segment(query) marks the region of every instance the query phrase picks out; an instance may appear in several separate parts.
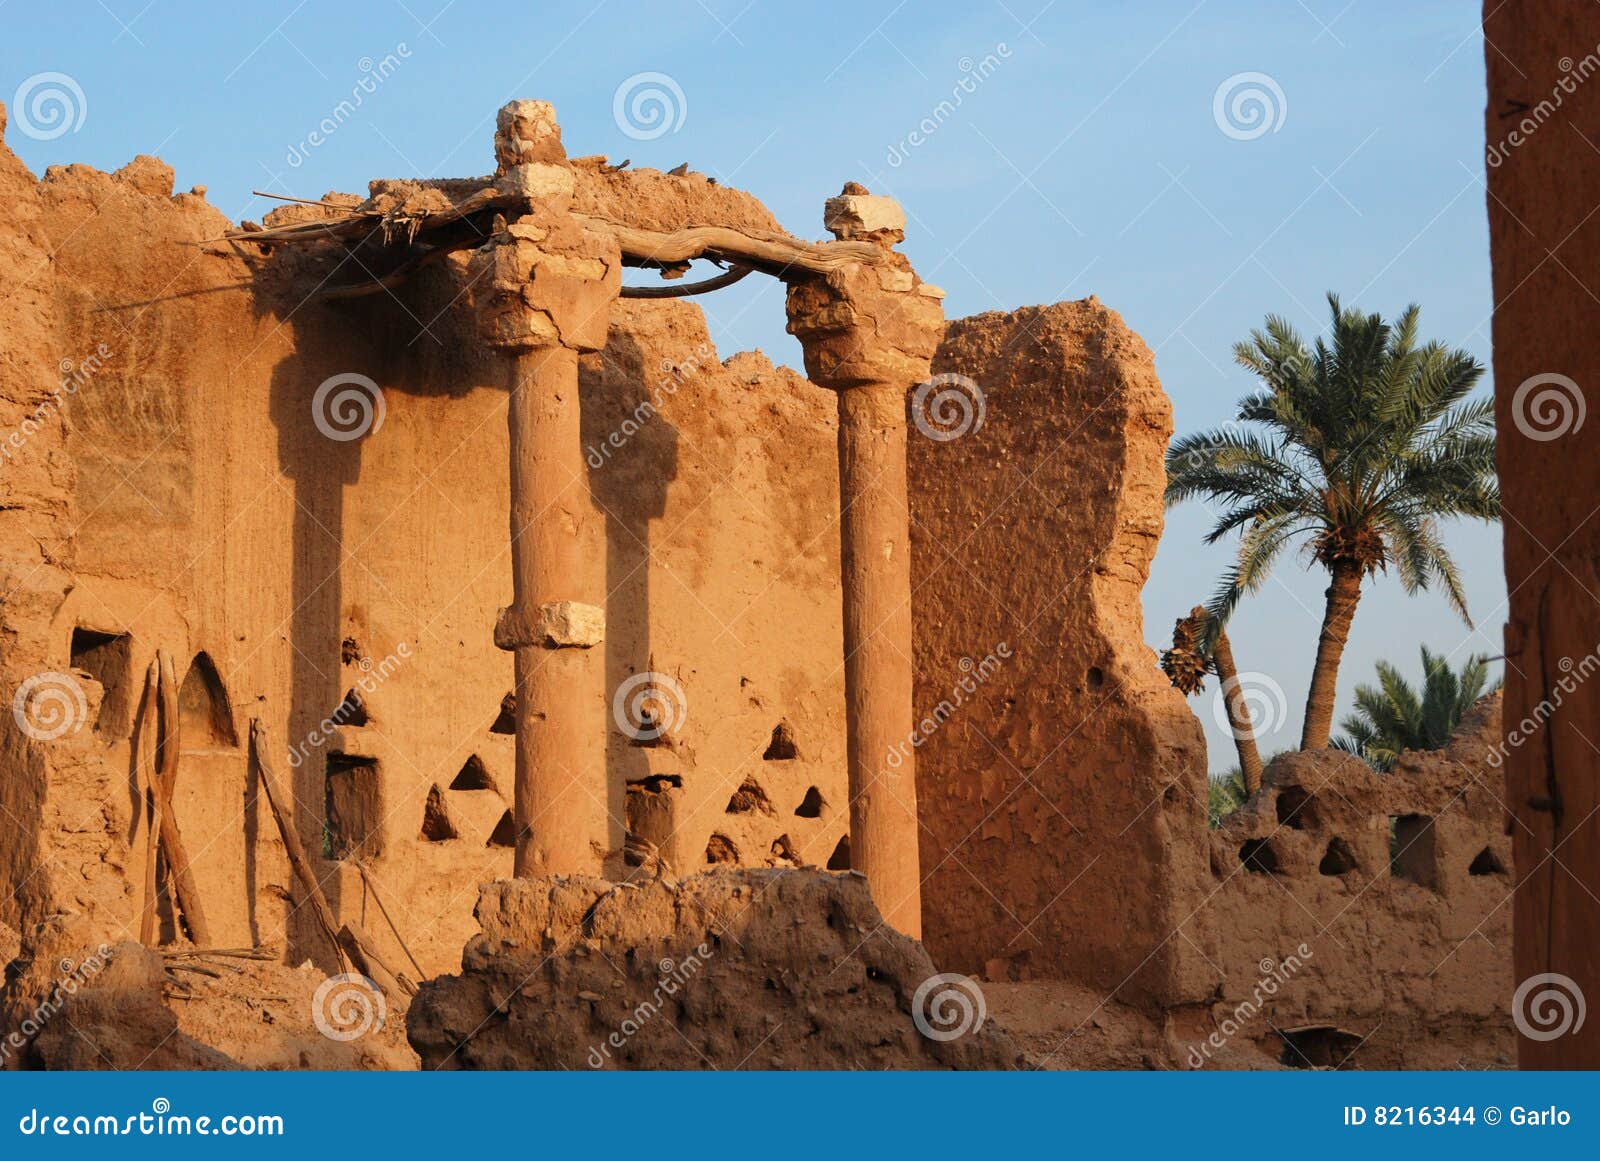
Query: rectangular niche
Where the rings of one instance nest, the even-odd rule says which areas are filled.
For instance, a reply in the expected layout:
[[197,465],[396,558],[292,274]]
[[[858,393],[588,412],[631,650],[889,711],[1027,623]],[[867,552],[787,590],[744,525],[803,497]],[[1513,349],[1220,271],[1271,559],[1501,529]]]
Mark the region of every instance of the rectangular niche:
[[1418,813],[1391,817],[1391,872],[1393,876],[1430,889],[1437,889],[1438,882],[1435,831],[1432,818]]
[[335,753],[328,756],[326,771],[326,835],[328,857],[340,859],[358,857],[376,858],[382,851],[382,829],[383,817],[380,765],[373,759]]
[[71,667],[86,672],[103,688],[104,694],[94,726],[97,733],[119,736],[131,729],[130,717],[133,701],[132,686],[132,637],[125,633],[105,632],[80,626],[73,630],[70,647]]

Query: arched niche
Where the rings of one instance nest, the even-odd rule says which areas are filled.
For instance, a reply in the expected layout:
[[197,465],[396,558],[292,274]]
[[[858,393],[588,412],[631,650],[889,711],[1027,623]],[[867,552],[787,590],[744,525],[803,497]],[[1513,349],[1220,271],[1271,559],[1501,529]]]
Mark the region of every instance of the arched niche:
[[202,651],[196,654],[180,686],[178,702],[183,748],[187,750],[230,749],[239,747],[229,699],[217,668],[207,653]]

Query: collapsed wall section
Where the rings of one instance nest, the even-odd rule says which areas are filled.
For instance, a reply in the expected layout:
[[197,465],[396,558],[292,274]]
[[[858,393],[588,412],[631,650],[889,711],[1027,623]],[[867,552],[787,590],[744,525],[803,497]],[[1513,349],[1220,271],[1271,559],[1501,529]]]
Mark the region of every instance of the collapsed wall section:
[[635,887],[576,877],[516,880],[485,885],[476,908],[483,930],[467,944],[459,973],[430,980],[408,1012],[407,1034],[425,1069],[1009,1069],[1023,1065],[1018,1048],[973,999],[936,971],[922,944],[888,927],[860,876],[804,870],[728,870]]
[[[1091,299],[952,321],[934,364],[936,390],[913,397],[910,465],[918,719],[917,755],[926,940],[939,963],[1001,979],[1070,977],[1142,1002],[1192,994],[1207,986],[1181,938],[1178,883],[1203,873],[1205,748],[1197,721],[1161,675],[1143,638],[1140,596],[1162,527],[1163,456],[1173,421],[1148,349],[1114,311]],[[934,413],[942,389],[982,402],[953,426]]]

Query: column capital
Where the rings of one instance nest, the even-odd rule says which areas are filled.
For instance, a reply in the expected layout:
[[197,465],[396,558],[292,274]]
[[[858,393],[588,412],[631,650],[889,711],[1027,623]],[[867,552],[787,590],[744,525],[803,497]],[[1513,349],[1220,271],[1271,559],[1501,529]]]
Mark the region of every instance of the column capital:
[[481,337],[491,346],[512,350],[561,346],[581,352],[601,349],[605,343],[612,306],[620,292],[622,262],[616,241],[609,233],[586,228],[567,211],[537,204],[532,212],[502,225],[473,257],[472,274]]
[[839,239],[874,241],[885,251],[882,263],[856,263],[830,273],[792,280],[787,295],[788,331],[802,343],[808,377],[819,385],[838,390],[870,384],[897,384],[906,388],[929,378],[930,361],[944,333],[943,290],[921,281],[907,258],[892,247],[904,237],[904,214],[893,199],[873,196],[856,183],[848,183],[840,196],[827,200],[823,221]]
[[612,304],[620,292],[622,262],[618,245],[610,233],[589,228],[570,212],[576,180],[568,164],[553,106],[541,100],[512,100],[499,111],[495,139],[498,188],[520,196],[523,212],[513,219],[496,218],[494,233],[472,258],[471,275],[481,337],[491,346],[512,351],[559,346],[582,352],[604,347]]

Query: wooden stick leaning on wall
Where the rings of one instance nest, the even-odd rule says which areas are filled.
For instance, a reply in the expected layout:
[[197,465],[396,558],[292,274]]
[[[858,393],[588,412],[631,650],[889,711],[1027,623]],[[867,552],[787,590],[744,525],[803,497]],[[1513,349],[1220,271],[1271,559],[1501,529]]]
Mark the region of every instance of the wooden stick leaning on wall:
[[146,946],[155,946],[158,940],[157,899],[159,887],[158,866],[158,838],[160,830],[161,801],[157,788],[156,752],[159,669],[158,661],[152,659],[135,718],[135,728],[131,743],[137,788],[141,797],[146,817],[146,856],[139,939]]
[[393,933],[397,942],[413,967],[417,972],[420,980],[426,980],[427,976],[422,967],[412,952],[379,893],[374,876],[360,859],[356,859],[355,865],[363,881]]
[[259,719],[251,719],[251,749],[261,786],[265,792],[292,868],[310,898],[314,916],[343,963],[347,959],[338,939],[338,923],[316,877],[296,831],[284,810],[284,796],[267,756],[268,741],[266,728]]
[[323,891],[297,833],[284,809],[287,800],[268,759],[268,732],[260,718],[251,720],[251,749],[262,788],[265,792],[294,873],[310,899],[317,922],[332,944],[342,963],[346,962],[391,994],[415,994],[416,985],[392,970],[375,951],[372,939],[355,923],[340,925]]
[[194,945],[205,946],[210,943],[210,933],[190,864],[184,847],[172,803],[178,775],[181,749],[181,727],[179,715],[179,688],[171,655],[158,650],[160,707],[163,726],[159,767],[155,782],[161,805],[158,830],[161,850],[176,891],[177,903]]

